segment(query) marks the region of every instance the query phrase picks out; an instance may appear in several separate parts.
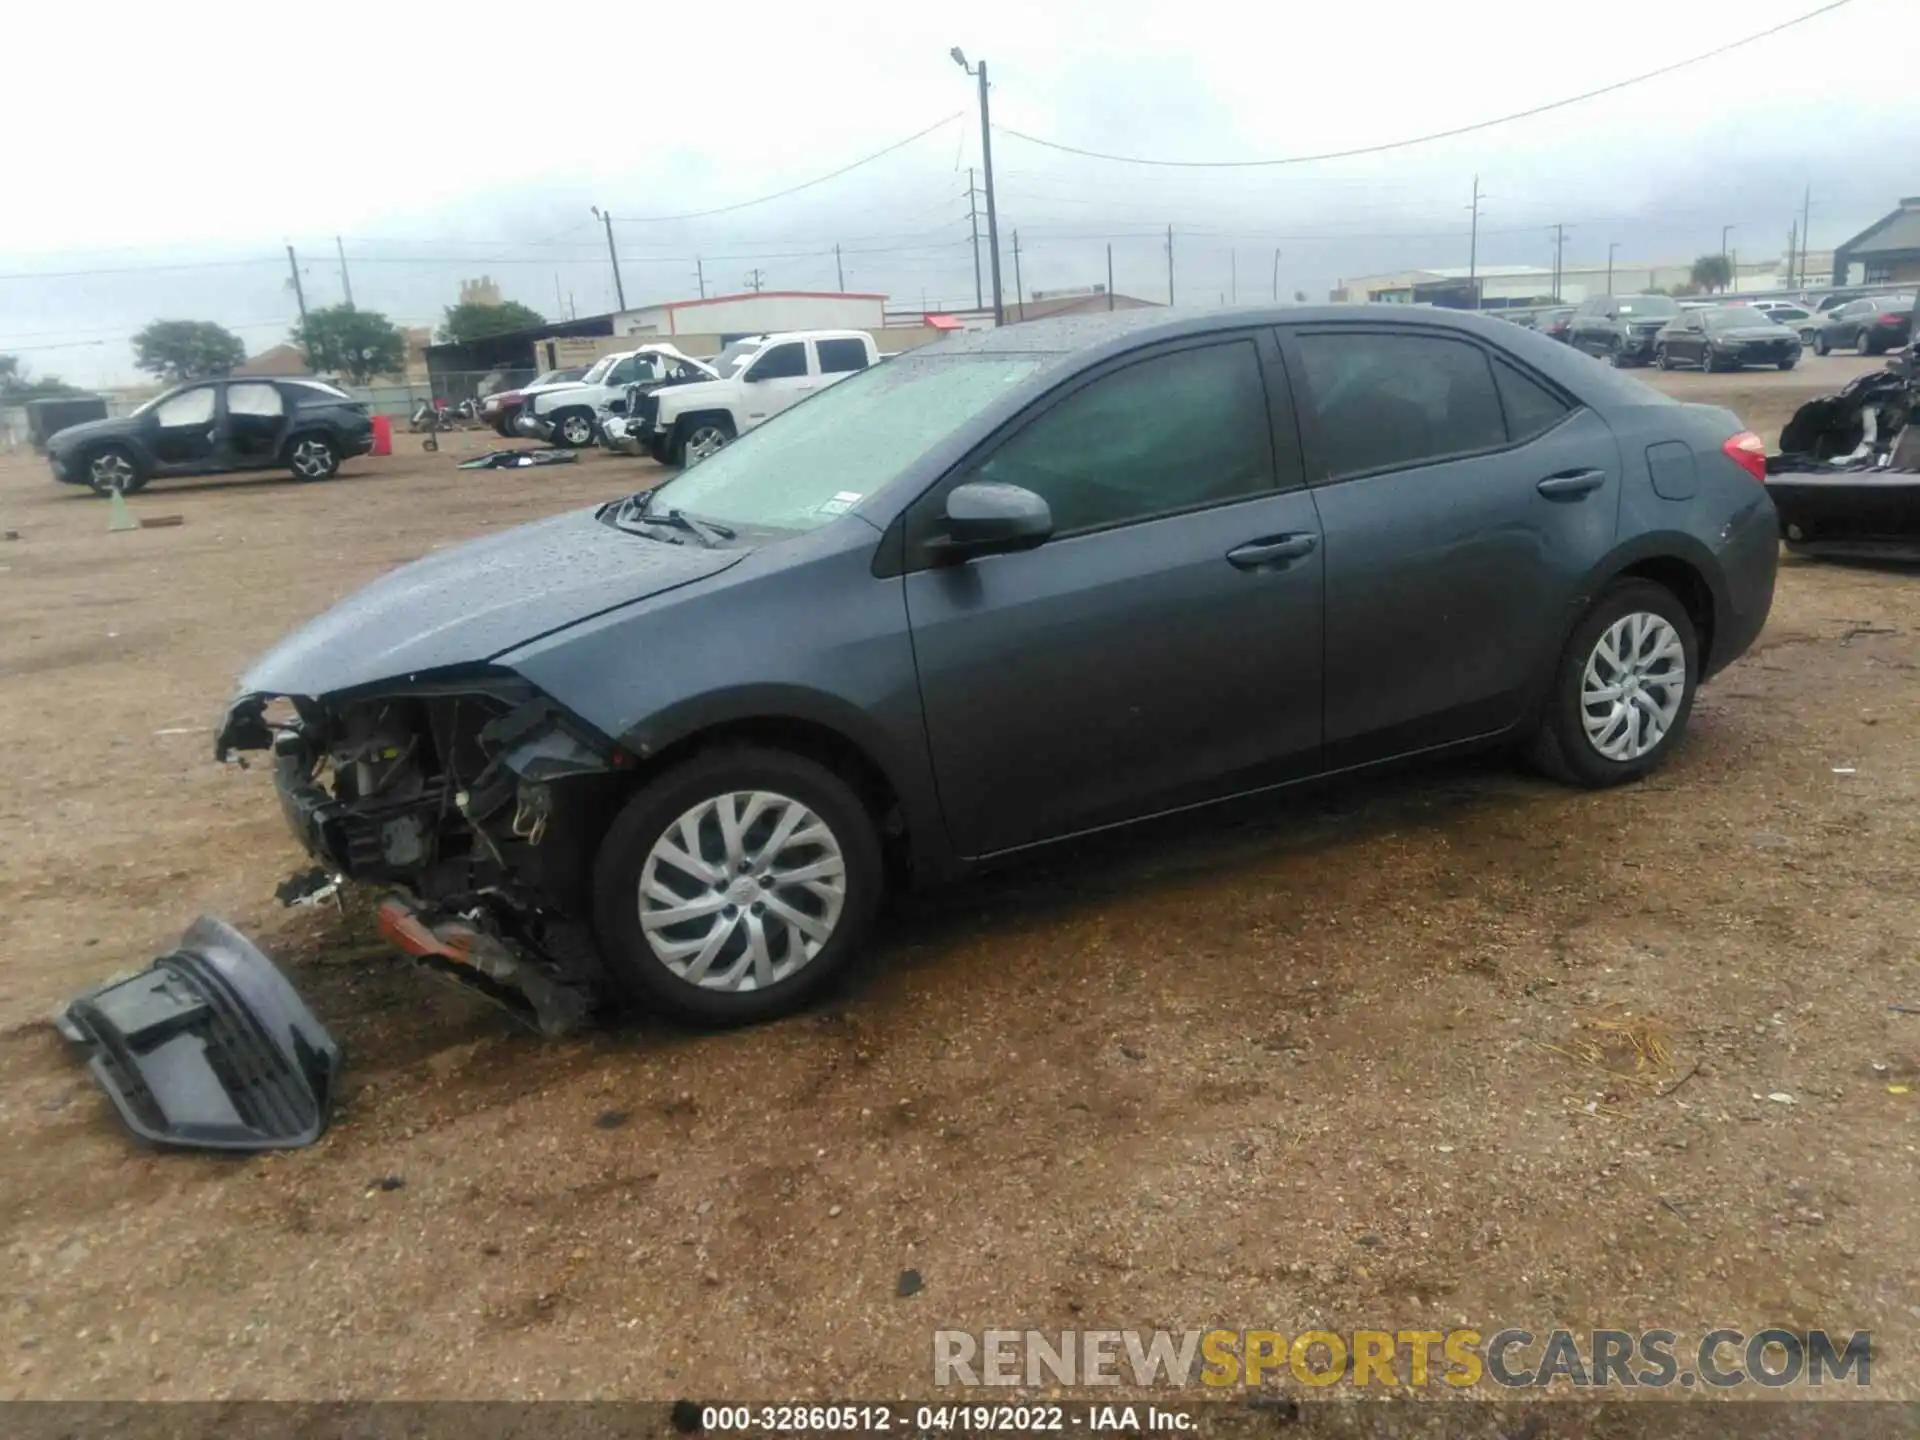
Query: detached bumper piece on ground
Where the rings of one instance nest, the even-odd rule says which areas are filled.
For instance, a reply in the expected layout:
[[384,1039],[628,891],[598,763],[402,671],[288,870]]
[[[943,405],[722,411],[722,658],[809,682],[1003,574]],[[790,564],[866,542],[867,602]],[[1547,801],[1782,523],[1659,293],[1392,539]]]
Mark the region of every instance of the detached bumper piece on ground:
[[1920,561],[1920,427],[1912,424],[1920,393],[1902,367],[1861,375],[1835,394],[1816,398],[1800,408],[1781,432],[1781,454],[1768,458],[1767,488],[1779,514],[1781,533],[1790,551],[1823,558]]
[[522,450],[500,449],[458,463],[457,468],[468,470],[495,468],[517,468],[572,463],[578,461],[576,452],[565,449],[550,449]]
[[155,1145],[223,1151],[253,1151],[304,1146],[316,1140],[328,1125],[341,1059],[339,1047],[272,962],[246,938],[217,918],[202,917],[189,928],[177,947],[137,975],[109,982],[74,999],[55,1018],[65,1038],[92,1051],[89,1070],[135,1135]]

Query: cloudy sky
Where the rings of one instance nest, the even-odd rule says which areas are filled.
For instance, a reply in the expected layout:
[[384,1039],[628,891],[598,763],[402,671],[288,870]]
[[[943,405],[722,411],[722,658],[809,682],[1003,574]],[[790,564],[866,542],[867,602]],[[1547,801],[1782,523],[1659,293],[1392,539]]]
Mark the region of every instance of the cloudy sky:
[[[1823,0],[1622,0],[1570,10],[1530,0],[1461,0],[1440,10],[1381,0],[1310,6],[1079,0],[929,4],[465,5],[341,2],[320,9],[219,3],[116,8],[37,5],[10,16],[6,82],[16,144],[0,241],[0,346],[41,372],[95,384],[133,379],[127,335],[152,318],[211,318],[236,329],[254,351],[282,339],[295,314],[285,246],[295,246],[309,305],[340,300],[339,236],[357,303],[408,324],[435,322],[465,276],[488,274],[543,315],[611,309],[614,287],[594,204],[612,212],[629,304],[694,295],[697,257],[709,294],[747,287],[835,289],[837,243],[846,286],[930,306],[972,303],[966,170],[981,163],[975,89],[946,53],[954,44],[990,63],[1005,286],[1012,292],[1014,231],[1026,289],[1101,281],[1111,243],[1117,289],[1160,300],[1167,293],[1166,225],[1173,224],[1176,298],[1206,305],[1284,295],[1399,266],[1466,264],[1469,194],[1480,176],[1482,261],[1551,264],[1553,224],[1567,225],[1566,260],[1684,261],[1717,249],[1724,224],[1737,254],[1779,255],[1810,184],[1814,248],[1832,247],[1920,188],[1909,141],[1920,132],[1920,94],[1902,80],[1920,46],[1916,0],[1856,0],[1768,39],[1642,84],[1527,120],[1371,156],[1256,169],[1151,167],[1066,155],[1006,131],[1113,154],[1182,161],[1253,160],[1349,149],[1472,124],[1628,78],[1815,10]],[[786,198],[692,219],[820,176],[930,127],[929,134],[870,164]]]

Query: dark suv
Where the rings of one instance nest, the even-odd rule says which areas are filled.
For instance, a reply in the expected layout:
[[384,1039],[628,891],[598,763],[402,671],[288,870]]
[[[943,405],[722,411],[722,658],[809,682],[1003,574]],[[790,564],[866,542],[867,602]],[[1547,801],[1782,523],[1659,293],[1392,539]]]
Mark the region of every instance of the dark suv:
[[153,478],[286,468],[301,480],[323,480],[334,474],[343,459],[370,451],[373,427],[367,407],[330,383],[312,378],[233,378],[190,382],[159,395],[128,415],[71,426],[52,435],[46,448],[56,481],[89,485],[100,494],[137,492]]
[[1670,297],[1651,295],[1608,295],[1587,298],[1574,311],[1566,337],[1574,348],[1602,359],[1617,368],[1633,364],[1649,364],[1654,357],[1654,339],[1664,325],[1681,314],[1681,307]]

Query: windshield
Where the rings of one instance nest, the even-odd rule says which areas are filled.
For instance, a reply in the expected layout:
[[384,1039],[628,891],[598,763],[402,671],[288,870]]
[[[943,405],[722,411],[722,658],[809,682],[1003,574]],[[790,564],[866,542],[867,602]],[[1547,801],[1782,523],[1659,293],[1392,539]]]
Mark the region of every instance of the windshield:
[[595,362],[584,374],[581,378],[585,384],[596,384],[601,382],[607,373],[624,356],[618,355],[607,355]]
[[651,510],[679,509],[700,519],[733,525],[799,532],[815,529],[854,507],[1052,358],[1038,355],[967,355],[895,359],[831,386],[670,481],[655,492]]
[[764,342],[756,338],[751,340],[736,341],[724,347],[718,355],[708,362],[719,377],[729,378],[763,347]]
[[1617,306],[1620,315],[1643,319],[1658,318],[1670,318],[1680,313],[1680,307],[1672,298],[1661,296],[1636,296],[1619,299]]
[[1708,311],[1703,318],[1707,329],[1722,330],[1760,326],[1779,323],[1772,315],[1746,307],[1727,307]]

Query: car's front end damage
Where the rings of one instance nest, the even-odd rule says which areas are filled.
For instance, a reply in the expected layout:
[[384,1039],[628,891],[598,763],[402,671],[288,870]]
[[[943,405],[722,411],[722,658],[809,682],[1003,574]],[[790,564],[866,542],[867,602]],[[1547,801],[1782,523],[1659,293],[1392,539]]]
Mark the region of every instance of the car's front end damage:
[[513,1008],[550,1034],[582,1020],[599,997],[584,885],[592,860],[572,838],[592,833],[608,791],[604,778],[632,760],[518,678],[482,668],[463,674],[417,678],[338,696],[242,694],[229,706],[216,746],[223,761],[253,750],[269,752],[281,807],[296,838],[331,875],[388,890],[380,915],[381,930],[400,950]]

